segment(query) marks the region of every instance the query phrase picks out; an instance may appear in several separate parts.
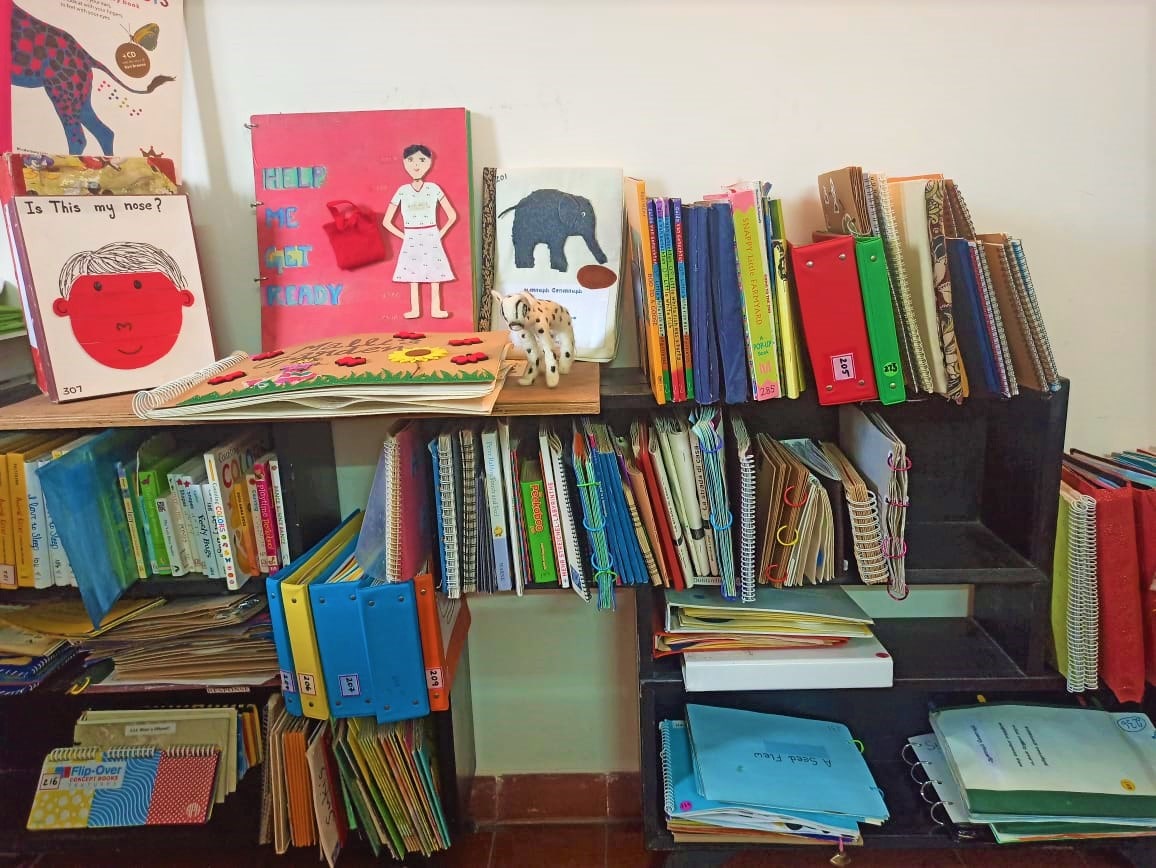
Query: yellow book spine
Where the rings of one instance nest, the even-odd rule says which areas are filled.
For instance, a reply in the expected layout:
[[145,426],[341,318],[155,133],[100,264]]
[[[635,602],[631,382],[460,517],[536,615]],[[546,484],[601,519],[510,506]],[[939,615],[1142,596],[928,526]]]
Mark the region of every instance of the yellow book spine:
[[34,578],[31,536],[31,525],[27,502],[27,488],[23,453],[8,453],[7,460],[10,491],[9,502],[11,508],[16,575],[18,587],[34,587]]
[[800,348],[791,295],[791,288],[788,272],[788,260],[785,241],[781,239],[772,239],[772,246],[774,293],[778,318],[780,344],[783,356],[783,374],[786,397],[792,399],[799,397],[805,387],[800,360]]
[[307,585],[291,584],[283,582],[281,586],[287,627],[304,715],[311,718],[324,720],[329,718],[329,708],[312,615]]
[[0,455],[0,588],[12,590],[18,587],[16,575],[11,503],[8,467],[6,456]]

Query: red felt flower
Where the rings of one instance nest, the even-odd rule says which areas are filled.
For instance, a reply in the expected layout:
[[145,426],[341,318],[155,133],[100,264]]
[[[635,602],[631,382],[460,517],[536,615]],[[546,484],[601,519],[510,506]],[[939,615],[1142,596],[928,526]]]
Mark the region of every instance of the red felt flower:
[[207,382],[211,385],[219,385],[231,382],[245,376],[244,370],[233,370],[211,378]]
[[394,334],[393,337],[398,339],[409,340],[421,340],[427,336],[423,333],[408,331],[402,331]]
[[449,346],[466,346],[479,344],[483,342],[482,339],[475,336],[461,338],[448,340]]
[[459,365],[475,364],[487,360],[488,358],[487,354],[479,352],[455,356],[450,359],[451,363]]
[[284,350],[279,350],[266,351],[250,357],[252,361],[262,361],[278,357],[284,354]]
[[365,357],[353,356],[344,356],[334,361],[336,365],[346,367],[352,367],[366,364],[367,361]]

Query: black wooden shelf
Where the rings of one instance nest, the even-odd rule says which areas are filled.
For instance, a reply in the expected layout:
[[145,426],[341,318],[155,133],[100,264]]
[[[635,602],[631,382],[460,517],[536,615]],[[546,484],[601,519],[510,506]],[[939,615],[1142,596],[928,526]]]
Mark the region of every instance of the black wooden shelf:
[[911,584],[975,584],[982,583],[1005,584],[1047,582],[1047,576],[980,521],[912,522],[905,531],[908,548],[906,560],[907,581]]

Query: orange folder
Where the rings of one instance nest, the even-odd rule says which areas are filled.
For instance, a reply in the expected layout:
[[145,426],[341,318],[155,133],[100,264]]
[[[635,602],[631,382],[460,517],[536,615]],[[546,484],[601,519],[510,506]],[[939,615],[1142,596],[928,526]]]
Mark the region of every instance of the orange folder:
[[471,617],[465,597],[455,600],[443,599],[436,593],[432,575],[427,573],[414,578],[420,632],[429,701],[431,711],[445,711],[449,709],[453,680],[467,637]]

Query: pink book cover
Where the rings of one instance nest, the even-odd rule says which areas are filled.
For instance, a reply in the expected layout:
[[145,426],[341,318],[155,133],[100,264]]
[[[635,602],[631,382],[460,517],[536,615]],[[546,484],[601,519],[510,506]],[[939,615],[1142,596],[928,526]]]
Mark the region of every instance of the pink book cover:
[[463,108],[257,115],[251,119],[262,320],[263,350],[367,331],[388,332],[408,328],[427,331],[472,331],[475,324],[468,111]]

